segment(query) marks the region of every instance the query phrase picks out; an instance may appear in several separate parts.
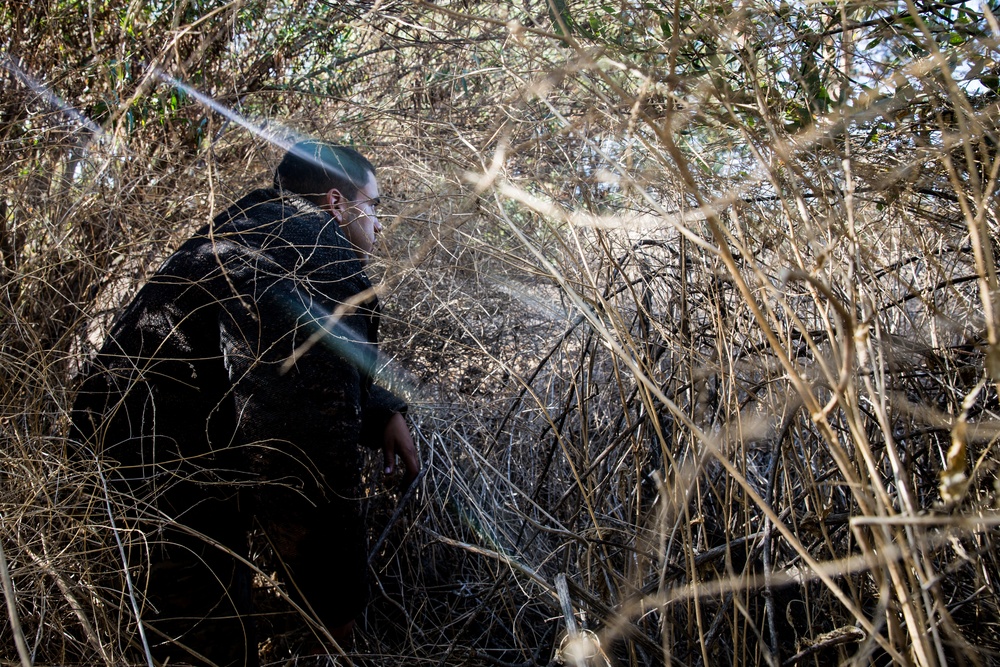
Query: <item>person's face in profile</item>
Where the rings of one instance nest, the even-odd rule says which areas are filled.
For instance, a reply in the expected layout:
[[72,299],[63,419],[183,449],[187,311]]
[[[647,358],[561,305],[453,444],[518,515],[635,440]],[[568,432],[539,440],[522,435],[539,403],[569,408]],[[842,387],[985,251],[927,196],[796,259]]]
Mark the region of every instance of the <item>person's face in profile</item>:
[[336,189],[331,189],[327,194],[327,206],[337,220],[344,235],[353,246],[358,257],[365,264],[374,248],[376,235],[383,230],[374,209],[380,202],[379,188],[374,174],[369,174],[367,183],[360,188],[353,199],[347,199]]

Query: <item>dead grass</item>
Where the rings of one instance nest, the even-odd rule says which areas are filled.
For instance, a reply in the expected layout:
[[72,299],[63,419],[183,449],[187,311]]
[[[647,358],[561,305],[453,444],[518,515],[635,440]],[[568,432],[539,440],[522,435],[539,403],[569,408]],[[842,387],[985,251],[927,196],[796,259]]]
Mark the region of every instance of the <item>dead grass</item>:
[[[583,3],[553,3],[579,22],[593,10],[602,29],[559,25],[543,1],[508,9],[470,3],[346,5],[303,19],[291,6],[221,5],[208,19],[205,8],[121,16],[102,8],[70,14],[16,4],[0,11],[0,27],[9,28],[0,74],[0,319],[0,543],[7,562],[5,597],[21,632],[0,624],[0,661],[38,664],[137,664],[144,661],[117,540],[140,546],[143,537],[111,522],[115,506],[91,457],[68,456],[65,435],[76,375],[120,305],[178,242],[249,188],[265,184],[281,150],[154,79],[154,63],[255,122],[354,143],[376,158],[385,197],[384,346],[410,403],[427,473],[398,515],[399,496],[370,475],[372,543],[389,529],[372,562],[376,585],[356,649],[386,665],[550,665],[567,629],[556,581],[563,577],[579,623],[595,631],[611,664],[991,664],[1000,661],[1000,615],[996,595],[998,314],[995,91],[961,88],[962,62],[995,71],[997,28],[992,16],[971,12],[962,24],[953,5],[804,8],[686,3],[680,15],[622,6],[617,14]],[[306,624],[266,585],[258,600],[272,638],[261,654],[275,664],[298,650]],[[272,571],[266,549],[257,549],[262,583]],[[279,26],[294,38],[274,41]]]

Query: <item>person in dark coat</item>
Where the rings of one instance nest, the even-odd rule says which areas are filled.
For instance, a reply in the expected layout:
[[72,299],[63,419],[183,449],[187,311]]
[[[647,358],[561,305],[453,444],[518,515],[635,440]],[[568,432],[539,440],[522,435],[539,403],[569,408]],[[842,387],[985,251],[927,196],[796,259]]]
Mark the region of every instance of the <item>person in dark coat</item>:
[[250,571],[245,562],[248,530],[259,527],[283,564],[289,594],[339,639],[347,639],[367,599],[367,556],[364,524],[360,514],[362,444],[383,448],[386,474],[402,463],[406,484],[415,478],[421,465],[405,420],[406,403],[377,384],[379,306],[365,267],[381,227],[375,214],[380,194],[373,165],[353,149],[317,141],[296,143],[276,169],[274,188],[253,191],[196,233],[169,258],[118,317],[90,369],[73,406],[74,438],[103,465],[111,491],[124,499],[123,529],[138,528],[144,540],[134,540],[130,565],[140,564],[136,587],[144,591],[141,619],[155,658],[190,664],[253,665],[258,661],[250,613]]

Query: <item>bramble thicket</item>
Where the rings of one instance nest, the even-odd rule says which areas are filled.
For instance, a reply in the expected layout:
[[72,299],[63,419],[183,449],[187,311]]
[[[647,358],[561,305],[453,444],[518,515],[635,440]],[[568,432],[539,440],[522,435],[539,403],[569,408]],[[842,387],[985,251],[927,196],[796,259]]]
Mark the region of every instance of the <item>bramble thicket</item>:
[[[349,659],[384,665],[657,665],[1000,664],[997,439],[1000,434],[1000,243],[997,199],[1000,8],[995,0],[773,2],[534,0],[494,4],[474,0],[212,1],[13,0],[0,6],[0,569],[5,603],[0,645],[3,664],[147,664],[136,613],[143,596],[125,577],[121,548],[144,540],[115,510],[128,502],[108,488],[100,459],[69,455],[68,416],[81,369],[117,311],[179,242],[248,190],[265,184],[288,142],[308,135],[354,145],[373,157],[380,170],[385,230],[377,264],[389,376],[408,398],[426,472],[408,496],[383,483],[372,460],[368,489],[373,596]],[[284,664],[317,628],[289,604],[266,542],[253,545],[262,664]]]

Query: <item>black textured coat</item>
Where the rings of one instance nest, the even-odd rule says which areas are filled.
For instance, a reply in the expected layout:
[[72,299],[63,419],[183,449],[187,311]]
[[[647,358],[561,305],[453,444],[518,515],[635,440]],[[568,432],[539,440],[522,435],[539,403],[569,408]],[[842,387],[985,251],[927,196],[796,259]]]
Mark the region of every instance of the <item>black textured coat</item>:
[[[316,507],[355,495],[360,477],[360,443],[381,432],[391,413],[406,411],[404,402],[371,382],[377,359],[378,304],[361,264],[331,216],[299,197],[267,188],[250,193],[193,236],[168,259],[115,322],[78,395],[73,414],[75,439],[112,469],[134,499],[136,516],[160,516],[237,548],[253,516],[271,531],[272,543],[287,562],[316,557],[312,522],[336,522],[345,511],[342,507],[317,518]],[[352,535],[363,555],[363,538]]]

